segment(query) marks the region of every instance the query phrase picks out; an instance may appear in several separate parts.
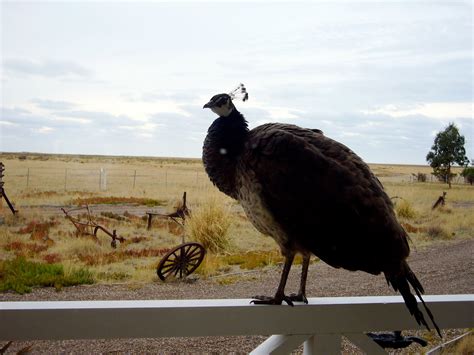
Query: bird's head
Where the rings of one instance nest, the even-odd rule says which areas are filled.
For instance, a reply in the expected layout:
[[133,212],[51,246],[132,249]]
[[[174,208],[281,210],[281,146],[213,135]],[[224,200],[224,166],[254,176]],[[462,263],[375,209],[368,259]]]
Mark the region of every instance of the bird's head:
[[226,117],[230,115],[235,108],[234,104],[232,102],[230,95],[224,93],[215,95],[211,98],[209,102],[204,105],[203,108],[209,108],[220,117]]
[[237,97],[240,96],[242,97],[242,101],[246,101],[248,98],[248,94],[243,84],[241,84],[229,94],[224,93],[215,95],[211,98],[209,102],[204,105],[203,108],[209,108],[220,117],[226,117],[230,115],[235,109],[235,107],[232,101]]

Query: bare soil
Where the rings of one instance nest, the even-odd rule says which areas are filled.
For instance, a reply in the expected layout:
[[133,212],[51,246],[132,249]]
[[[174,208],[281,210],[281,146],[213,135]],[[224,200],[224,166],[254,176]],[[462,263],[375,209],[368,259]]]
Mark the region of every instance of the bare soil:
[[[159,283],[136,285],[124,284],[81,286],[66,288],[59,292],[49,288],[34,289],[30,294],[20,295],[11,292],[0,294],[0,301],[87,300],[201,299],[218,298],[249,298],[258,294],[273,294],[279,281],[280,271],[279,267],[274,267],[239,276],[232,284],[219,284],[218,278],[183,282]],[[7,351],[14,352],[32,344],[31,351],[35,353],[202,353],[248,353],[266,338],[262,336],[235,337],[174,338],[65,341],[34,341],[13,343]],[[409,263],[423,285],[427,294],[474,294],[473,262],[474,248],[474,239],[438,243],[422,250],[413,250],[409,259]],[[308,297],[340,296],[395,295],[394,291],[388,287],[383,276],[374,276],[361,272],[352,272],[332,268],[322,262],[317,262],[310,266],[307,289]],[[286,288],[288,294],[298,289],[300,267],[294,267]],[[431,341],[428,347],[432,348],[441,343],[439,339],[422,331],[405,333],[430,337]],[[443,330],[444,342],[461,334],[465,330]],[[344,341],[342,349],[343,353],[359,353],[358,349]],[[412,345],[406,352],[422,352],[428,349]]]

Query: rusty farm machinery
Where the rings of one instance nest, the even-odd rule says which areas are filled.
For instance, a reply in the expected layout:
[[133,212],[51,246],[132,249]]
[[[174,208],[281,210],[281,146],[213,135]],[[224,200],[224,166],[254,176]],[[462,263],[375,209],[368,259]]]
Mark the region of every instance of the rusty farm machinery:
[[201,244],[196,242],[185,242],[184,228],[186,219],[190,214],[190,212],[186,205],[186,192],[184,192],[181,204],[176,209],[174,212],[167,214],[163,214],[155,212],[147,212],[148,217],[147,222],[147,229],[150,229],[152,225],[152,218],[155,216],[172,220],[183,228],[182,239],[182,244],[179,245],[173,248],[167,253],[163,257],[160,261],[157,268],[157,275],[162,281],[166,281],[169,277],[179,278],[183,278],[189,275],[197,269],[203,260],[206,253],[205,247]]
[[[155,217],[168,219],[179,225],[183,230],[181,244],[171,249],[163,256],[158,265],[156,271],[160,280],[165,281],[169,278],[185,278],[196,270],[204,259],[206,251],[202,244],[195,242],[185,242],[185,237],[184,228],[186,218],[191,214],[186,205],[186,192],[184,192],[182,202],[173,213],[166,214],[150,211],[146,212],[147,216],[147,230],[150,230],[152,226],[152,218]],[[106,228],[98,223],[93,216],[90,207],[87,205],[65,210],[67,209],[61,208],[67,219],[75,226],[78,234],[85,235],[90,235],[96,238],[99,230],[103,231],[107,235],[112,238],[111,245],[113,248],[117,248],[117,241],[123,243],[126,239],[118,235],[115,229],[111,232]],[[77,212],[73,216],[72,212]]]
[[[83,235],[90,235],[97,238],[97,234],[99,230],[103,231],[106,234],[112,238],[111,245],[115,249],[117,245],[117,240],[122,243],[125,241],[125,238],[118,236],[115,229],[111,232],[103,226],[98,224],[94,219],[92,215],[91,211],[88,205],[79,207],[66,210],[67,209],[61,208],[65,216],[76,228],[78,234]],[[70,214],[75,211],[84,211],[86,216],[85,220],[82,220],[78,217]]]
[[5,200],[9,208],[14,215],[18,212],[10,201],[7,196],[4,187],[4,183],[3,178],[4,176],[5,166],[1,161],[0,164],[0,201],[3,197]]

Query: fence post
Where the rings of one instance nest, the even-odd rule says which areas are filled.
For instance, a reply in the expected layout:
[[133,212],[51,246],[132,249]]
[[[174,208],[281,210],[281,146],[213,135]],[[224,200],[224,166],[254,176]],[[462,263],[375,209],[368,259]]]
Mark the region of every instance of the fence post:
[[64,185],[64,190],[67,191],[67,182],[68,168],[65,168],[65,172]]
[[27,173],[26,186],[27,190],[29,187],[29,182],[30,172],[30,168],[27,168]]
[[106,191],[107,187],[107,173],[105,168],[100,168],[99,188],[102,191]]
[[136,182],[136,176],[137,172],[138,171],[134,170],[133,185],[133,190],[135,188]]

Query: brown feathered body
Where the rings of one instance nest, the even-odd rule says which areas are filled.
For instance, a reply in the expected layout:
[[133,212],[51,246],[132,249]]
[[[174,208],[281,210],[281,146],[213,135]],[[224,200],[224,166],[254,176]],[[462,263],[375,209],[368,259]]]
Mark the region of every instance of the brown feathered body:
[[381,184],[361,158],[344,145],[325,136],[318,130],[307,129],[288,124],[265,124],[248,131],[246,120],[238,111],[234,110],[230,116],[217,118],[209,129],[203,148],[203,162],[211,181],[223,192],[239,201],[253,224],[259,231],[274,238],[279,245],[284,255],[299,252],[305,254],[312,253],[333,267],[351,270],[361,270],[375,275],[383,272],[393,287],[401,292],[410,311],[418,321],[426,325],[415,298],[410,291],[409,282],[418,294],[423,293],[423,289],[405,261],[410,252],[406,233],[397,221],[391,201]]
[[[361,270],[374,274],[391,269],[397,269],[409,254],[406,233],[397,221],[391,201],[378,180],[363,161],[347,147],[325,136],[317,131],[286,124],[266,124],[249,131],[242,116],[234,110],[235,117],[219,117],[210,129],[204,144],[203,161],[211,180],[221,191],[240,201],[248,217],[259,231],[274,238],[285,254],[289,250],[311,252],[333,267],[342,267],[349,270]],[[219,141],[217,134],[224,138]]]

